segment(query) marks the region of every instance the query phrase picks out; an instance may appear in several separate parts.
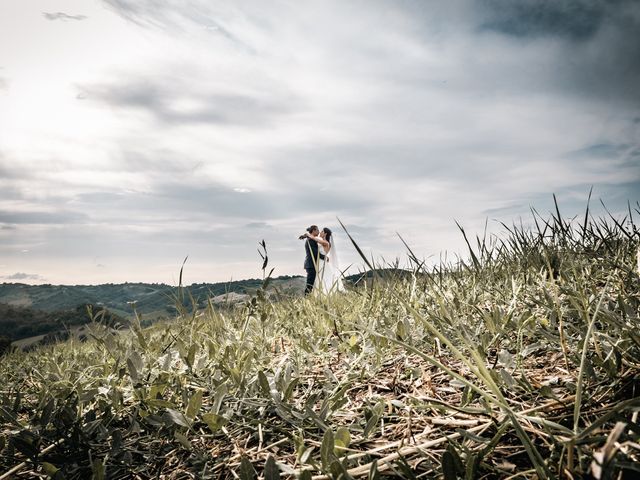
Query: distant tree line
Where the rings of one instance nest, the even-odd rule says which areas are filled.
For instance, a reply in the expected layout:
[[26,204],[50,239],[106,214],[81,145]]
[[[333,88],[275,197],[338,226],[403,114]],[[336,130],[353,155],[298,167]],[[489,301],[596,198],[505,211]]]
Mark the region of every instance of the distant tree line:
[[[80,305],[73,309],[51,312],[47,312],[26,307],[10,305],[0,302],[0,327],[3,337],[8,338],[9,342],[21,339],[65,330],[69,328],[85,324],[91,321],[88,308],[89,306],[94,316],[104,309],[100,307]],[[128,325],[129,321],[107,310],[100,317],[100,321],[109,326]],[[4,342],[0,337],[0,346]]]

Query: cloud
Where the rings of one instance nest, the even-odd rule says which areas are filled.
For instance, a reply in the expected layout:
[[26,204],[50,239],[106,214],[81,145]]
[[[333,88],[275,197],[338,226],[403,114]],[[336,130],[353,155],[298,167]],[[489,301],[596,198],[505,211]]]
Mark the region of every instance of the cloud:
[[79,212],[67,211],[57,210],[59,211],[26,211],[20,212],[16,211],[0,210],[0,222],[15,224],[72,224],[85,223],[90,218],[87,214]]
[[235,91],[229,86],[221,86],[205,82],[203,72],[196,71],[186,82],[187,76],[173,77],[157,77],[145,80],[139,79],[125,83],[118,79],[109,84],[83,86],[84,94],[91,100],[104,102],[113,107],[137,110],[147,112],[160,122],[173,125],[196,124],[247,125],[251,126],[270,125],[280,116],[293,113],[291,106],[297,103],[291,94],[278,89],[247,92]]
[[62,12],[51,13],[43,12],[43,17],[50,21],[59,20],[63,21],[72,20],[79,21],[87,19],[88,17],[84,15],[72,15]]
[[255,229],[267,229],[272,228],[274,227],[266,222],[251,222],[245,225],[246,228]]
[[2,278],[9,280],[42,280],[45,278],[41,276],[42,275],[23,273],[24,272],[16,272],[15,274],[3,276]]
[[507,0],[484,0],[481,4],[492,12],[492,18],[481,25],[483,29],[492,30],[517,37],[528,37],[533,38],[550,35],[568,38],[577,41],[591,38],[598,30],[605,19],[607,3],[588,0],[567,0],[560,2],[549,0],[526,0],[518,2],[511,2]]
[[608,142],[604,142],[586,146],[567,153],[567,157],[577,159],[596,159],[629,162],[636,165],[640,164],[640,145],[626,144],[619,144]]
[[[570,211],[582,207],[592,184],[595,198],[613,198],[617,207],[638,196],[640,136],[637,2],[569,0],[565,2],[496,0],[443,2],[369,0],[312,2],[299,9],[279,0],[265,7],[263,1],[104,0],[97,8],[127,36],[102,38],[114,56],[97,61],[91,69],[60,69],[59,83],[76,88],[55,103],[62,127],[44,122],[36,97],[26,92],[33,117],[7,118],[8,133],[0,146],[0,221],[16,228],[0,235],[0,241],[11,253],[26,245],[32,252],[11,269],[42,271],[37,259],[87,260],[87,271],[127,271],[148,272],[172,258],[204,258],[202,275],[237,276],[236,265],[251,263],[257,240],[265,237],[278,267],[299,268],[300,230],[312,223],[333,228],[344,253],[350,244],[338,236],[337,215],[363,246],[390,258],[404,247],[394,233],[398,231],[420,255],[458,247],[454,217],[470,232],[483,227],[486,217],[504,220],[528,215],[528,207],[552,208],[552,191]],[[96,26],[104,18],[87,9]],[[62,45],[78,55],[68,37]],[[109,269],[96,269],[97,256]]]
[[[484,0],[481,4],[484,8],[484,20],[478,25],[481,31],[499,33],[525,42],[521,48],[525,49],[532,45],[543,44],[550,48],[548,58],[552,59],[553,75],[566,94],[573,92],[583,95],[594,95],[607,101],[616,99],[634,103],[637,109],[640,101],[640,90],[636,87],[640,82],[640,37],[637,33],[640,29],[640,4],[632,0],[609,1],[605,0],[568,0],[560,2],[549,0],[527,0],[519,2],[504,0]],[[553,43],[551,39],[558,39],[566,43]]]

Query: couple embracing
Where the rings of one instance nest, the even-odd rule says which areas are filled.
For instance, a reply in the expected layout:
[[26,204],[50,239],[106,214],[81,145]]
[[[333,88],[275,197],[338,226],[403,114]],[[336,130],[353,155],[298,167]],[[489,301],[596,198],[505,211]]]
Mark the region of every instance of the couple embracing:
[[299,237],[301,240],[305,240],[305,258],[304,267],[307,273],[305,295],[309,295],[315,287],[318,292],[326,294],[345,290],[341,279],[342,273],[339,266],[337,253],[331,229],[324,227],[321,232],[315,224],[307,228],[307,232]]

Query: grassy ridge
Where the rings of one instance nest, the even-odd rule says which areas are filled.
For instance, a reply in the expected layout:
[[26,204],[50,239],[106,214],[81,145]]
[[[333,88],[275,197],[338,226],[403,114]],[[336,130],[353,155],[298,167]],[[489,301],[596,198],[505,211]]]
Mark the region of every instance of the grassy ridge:
[[[30,285],[14,283],[2,283],[0,287],[0,334],[9,337],[12,341],[43,334],[64,332],[68,328],[75,325],[81,325],[87,322],[86,308],[88,304],[104,308],[128,321],[134,318],[133,304],[143,324],[147,325],[159,320],[174,319],[176,311],[175,303],[172,299],[179,287],[162,284],[130,283],[122,284],[86,285]],[[252,294],[261,286],[262,280],[256,279],[249,279],[240,281],[194,284],[189,287],[189,292],[200,308],[205,308],[209,298],[223,296],[231,291],[243,295]],[[273,279],[272,286],[274,290],[286,294],[295,290],[299,291],[304,281],[301,277],[282,276]],[[217,298],[218,303],[228,303],[223,299]],[[187,297],[186,306],[192,300]]]
[[[0,283],[0,302],[16,306],[23,306],[49,312],[73,309],[81,305],[91,304],[102,305],[125,316],[131,316],[131,303],[136,302],[137,313],[146,314],[160,311],[171,315],[175,313],[175,307],[170,298],[178,287],[165,284],[135,283],[91,285],[31,285],[16,283]],[[261,286],[261,279],[246,279],[246,280],[212,283],[192,284],[189,288],[194,297],[205,304],[207,297],[221,295],[228,292],[251,293]],[[285,290],[296,285],[296,277],[282,276],[274,279],[274,284]]]
[[388,476],[408,478],[532,478],[583,477],[591,471],[597,479],[638,473],[640,388],[640,279],[637,267],[638,231],[630,215],[625,220],[590,218],[570,223],[558,215],[547,220],[535,215],[537,231],[508,227],[503,237],[470,241],[470,262],[428,268],[409,251],[415,267],[410,275],[378,276],[364,288],[331,297],[292,298],[274,302],[265,293],[269,279],[241,309],[223,312],[209,305],[204,311],[179,307],[179,320],[117,335],[97,322],[92,325],[93,342],[72,341],[31,354],[15,353],[2,359],[0,471],[45,472],[55,478],[256,478],[378,478]]

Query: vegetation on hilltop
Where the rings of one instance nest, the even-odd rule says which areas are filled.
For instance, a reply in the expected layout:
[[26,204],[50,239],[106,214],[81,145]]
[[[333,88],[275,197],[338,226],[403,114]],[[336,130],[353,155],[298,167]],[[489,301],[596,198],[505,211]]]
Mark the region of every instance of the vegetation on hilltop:
[[[80,305],[92,304],[103,305],[126,316],[134,316],[130,303],[135,302],[137,313],[144,314],[159,312],[175,316],[176,309],[172,299],[178,287],[165,284],[135,283],[91,285],[30,285],[18,283],[1,283],[0,288],[0,302],[17,306],[25,306],[30,308],[49,312],[72,309]],[[237,281],[193,284],[188,287],[193,297],[197,299],[202,307],[206,306],[207,298],[234,292],[248,294],[254,293],[260,287],[262,280],[256,279],[246,279]],[[288,291],[296,286],[295,280],[300,277],[282,276],[274,279],[273,284],[283,290]]]
[[[102,311],[103,322],[109,326],[127,326],[129,321],[110,311],[90,305],[80,305],[73,309],[51,312],[40,311],[25,307],[16,306],[0,303],[0,328],[4,336],[13,341],[24,338],[50,334],[58,334],[58,339],[65,332],[74,327],[86,324],[91,321],[90,311]],[[52,336],[49,341],[56,337]]]
[[414,273],[383,282],[377,274],[367,287],[328,297],[287,298],[276,302],[265,293],[269,277],[242,309],[229,310],[186,308],[178,297],[178,321],[141,328],[135,321],[131,332],[113,332],[97,322],[91,326],[93,341],[65,343],[30,353],[12,353],[4,358],[0,378],[0,468],[7,476],[30,472],[58,478],[257,478],[417,478],[471,479],[476,478],[630,478],[640,470],[640,435],[637,418],[640,407],[640,277],[636,265],[639,235],[631,210],[626,218],[593,219],[587,210],[585,218],[569,222],[558,213],[548,220],[534,214],[537,230],[508,227],[504,236],[476,241],[468,262],[429,268],[409,251]]
[[[112,313],[125,319],[127,324],[134,316],[134,308],[145,326],[159,320],[175,318],[176,312],[175,298],[178,288],[164,284],[133,283],[94,285],[30,285],[15,283],[2,283],[0,287],[0,330],[13,341],[28,337],[59,332],[69,327],[87,323],[86,305],[95,305],[107,309]],[[247,295],[254,293],[261,286],[262,280],[250,279],[230,282],[193,284],[188,289],[191,296],[184,297],[184,306],[189,306],[193,298],[200,309],[206,308],[209,299],[231,292]],[[282,276],[274,279],[272,286],[285,294],[293,294],[303,290],[301,277]]]

